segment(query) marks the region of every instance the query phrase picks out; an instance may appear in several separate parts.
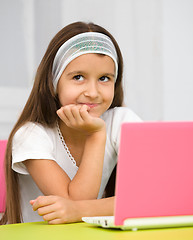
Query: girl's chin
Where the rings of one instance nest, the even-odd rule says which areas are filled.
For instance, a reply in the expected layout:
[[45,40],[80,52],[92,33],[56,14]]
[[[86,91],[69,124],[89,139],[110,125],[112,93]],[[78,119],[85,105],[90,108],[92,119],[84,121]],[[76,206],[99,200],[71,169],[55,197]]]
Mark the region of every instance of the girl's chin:
[[89,114],[93,117],[99,118],[101,116],[99,114],[91,113],[89,111]]
[[100,114],[94,111],[93,112],[91,108],[89,111],[88,111],[91,116],[93,117],[97,117],[97,118],[101,116]]

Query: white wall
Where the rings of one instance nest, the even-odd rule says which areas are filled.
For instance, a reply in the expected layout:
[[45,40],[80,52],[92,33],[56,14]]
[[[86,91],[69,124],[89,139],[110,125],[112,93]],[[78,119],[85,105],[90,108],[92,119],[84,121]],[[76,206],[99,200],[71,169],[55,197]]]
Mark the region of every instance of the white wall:
[[163,112],[162,102],[163,90],[162,83],[163,85],[162,76],[162,37],[162,1],[158,0],[136,0],[131,1],[121,1],[125,3],[121,6],[117,1],[116,10],[117,8],[116,23],[116,34],[119,42],[120,42],[124,56],[125,62],[125,73],[124,78],[126,95],[125,100],[126,104],[136,111],[144,120],[162,120]]
[[193,0],[187,0],[183,1],[181,0],[164,0],[163,3],[163,52],[162,51],[163,59],[163,83],[164,87],[163,94],[163,119],[172,120],[193,120]]
[[103,26],[113,34],[117,40],[119,44],[123,54],[125,62],[124,85],[125,94],[125,103],[141,116],[145,121],[150,120],[193,120],[193,70],[192,66],[193,60],[193,13],[192,15],[193,4],[193,0],[99,0],[97,1],[87,0],[0,0],[0,29],[1,33],[0,44],[0,71],[1,75],[0,80],[0,139],[7,138],[26,100],[31,88],[36,69],[46,49],[49,42],[58,30],[67,24],[77,20],[91,21]]

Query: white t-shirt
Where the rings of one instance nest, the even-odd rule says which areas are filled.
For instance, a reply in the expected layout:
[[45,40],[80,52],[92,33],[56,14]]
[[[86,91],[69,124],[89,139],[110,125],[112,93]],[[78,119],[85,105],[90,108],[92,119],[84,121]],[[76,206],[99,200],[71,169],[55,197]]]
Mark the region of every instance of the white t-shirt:
[[[43,194],[36,185],[22,161],[29,159],[49,159],[57,162],[60,167],[66,172],[70,179],[73,179],[77,172],[78,167],[72,163],[62,143],[57,131],[57,128],[51,128],[45,127],[39,124],[29,122],[20,128],[16,133],[13,139],[12,156],[12,169],[18,173],[19,173],[19,181],[21,192],[21,204],[23,219],[24,222],[44,221],[37,213],[33,211],[29,201]],[[102,180],[99,193],[98,198],[102,197],[105,188],[111,174],[117,162],[117,156],[119,145],[120,126],[122,122],[136,122],[141,121],[137,115],[129,109],[125,107],[116,107],[105,112],[101,117],[106,122],[107,136],[103,169]]]

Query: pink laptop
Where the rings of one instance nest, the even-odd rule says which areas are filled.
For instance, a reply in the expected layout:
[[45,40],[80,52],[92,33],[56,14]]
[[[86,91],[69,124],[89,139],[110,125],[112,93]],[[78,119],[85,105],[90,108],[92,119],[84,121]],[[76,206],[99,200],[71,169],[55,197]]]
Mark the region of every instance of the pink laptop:
[[106,217],[94,217],[92,221],[91,218],[83,218],[84,221],[106,227],[113,227],[125,229],[142,229],[149,228],[172,227],[193,226],[193,122],[147,122],[145,123],[123,123],[121,131],[121,139],[118,160],[116,185],[115,216]]

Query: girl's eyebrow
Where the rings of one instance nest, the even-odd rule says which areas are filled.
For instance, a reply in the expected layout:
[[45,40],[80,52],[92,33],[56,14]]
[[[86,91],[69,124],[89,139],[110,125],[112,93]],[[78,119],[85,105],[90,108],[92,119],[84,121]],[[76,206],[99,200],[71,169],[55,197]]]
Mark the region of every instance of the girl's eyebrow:
[[73,72],[69,72],[67,75],[67,76],[72,75],[80,74],[84,74],[84,72],[82,71],[71,71]]
[[111,73],[107,73],[103,75],[112,76],[114,79],[115,76],[116,75]]
[[[71,72],[70,72],[66,75],[68,76],[72,75],[76,75],[85,74],[85,72],[81,71],[73,71]],[[110,76],[114,78],[116,76],[114,74],[110,73],[104,73],[100,75],[109,76]]]

